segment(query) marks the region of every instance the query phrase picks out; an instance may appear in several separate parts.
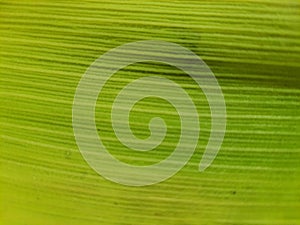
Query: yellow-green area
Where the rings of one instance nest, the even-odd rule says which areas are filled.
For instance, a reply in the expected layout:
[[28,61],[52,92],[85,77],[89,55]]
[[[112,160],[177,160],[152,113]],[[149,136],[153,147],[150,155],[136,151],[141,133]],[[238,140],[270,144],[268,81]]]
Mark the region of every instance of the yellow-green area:
[[[300,13],[300,0],[251,0],[178,1],[119,0],[57,1],[0,0],[0,166],[0,225],[82,225],[86,224],[121,225],[271,225],[300,225]],[[190,77],[174,67],[155,63],[138,63],[122,69],[109,80],[97,102],[96,113],[97,127],[107,149],[118,159],[136,165],[150,165],[163,159],[171,153],[179,138],[180,125],[176,109],[162,99],[146,98],[133,107],[130,119],[132,132],[139,138],[145,138],[149,135],[148,124],[151,117],[162,116],[168,125],[168,133],[163,143],[152,151],[143,153],[131,151],[119,142],[112,129],[110,113],[111,105],[118,92],[132,80],[149,75],[161,76],[171,79],[185,88],[197,106],[201,127],[199,142],[191,160],[179,173],[164,182],[144,187],[129,187],[107,181],[90,168],[81,155],[75,141],[72,125],[72,104],[78,82],[91,63],[108,50],[123,44],[140,40],[162,40],[177,43],[191,50],[203,59],[215,74],[224,94],[227,108],[227,129],[223,144],[217,157],[208,169],[200,173],[198,167],[210,134],[210,110],[205,96]]]

